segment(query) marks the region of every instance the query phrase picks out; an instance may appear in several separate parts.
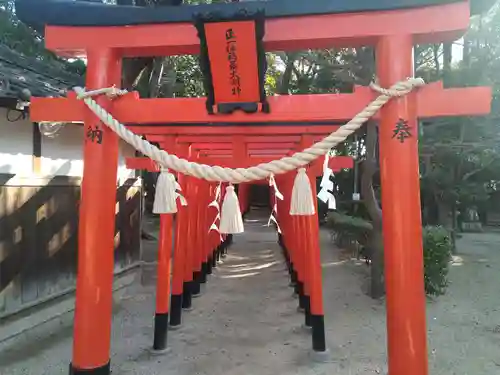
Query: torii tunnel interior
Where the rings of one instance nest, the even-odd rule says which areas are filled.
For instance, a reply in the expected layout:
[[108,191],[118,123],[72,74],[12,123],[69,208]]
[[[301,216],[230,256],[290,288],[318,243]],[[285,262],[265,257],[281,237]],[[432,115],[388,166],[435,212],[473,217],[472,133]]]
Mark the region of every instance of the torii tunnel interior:
[[[456,40],[468,29],[470,2],[457,0],[315,1],[259,1],[187,6],[146,8],[78,2],[18,0],[16,4],[19,18],[37,28],[44,27],[46,47],[63,57],[87,57],[86,90],[92,90],[121,85],[123,57],[199,54],[207,97],[142,99],[135,91],[116,98],[100,95],[93,98],[128,130],[147,139],[169,153],[196,163],[232,168],[246,168],[285,157],[306,149],[338,129],[371,103],[379,94],[366,87],[355,86],[351,93],[266,96],[264,82],[266,68],[265,51],[290,51],[305,49],[372,45],[376,56],[375,75],[380,86],[386,88],[413,76],[412,45]],[[490,111],[491,90],[487,87],[445,88],[438,81],[391,100],[372,116],[379,125],[383,217],[389,375],[428,375],[427,340],[423,271],[418,153],[418,120],[434,117],[484,115]],[[73,348],[70,370],[72,374],[109,374],[112,368],[110,357],[114,225],[118,136],[89,109],[73,92],[65,98],[32,98],[30,108],[31,121],[84,122],[86,131],[84,146],[84,168],[79,227],[78,272]],[[209,275],[238,235],[208,231],[219,213],[211,203],[215,200],[224,201],[229,193],[228,181],[223,181],[220,196],[216,196],[218,181],[201,179],[173,170],[188,206],[178,205],[175,221],[172,213],[161,213],[153,350],[160,352],[167,348],[167,331],[189,321],[182,311],[191,307],[191,297],[199,293],[200,283],[209,282]],[[284,199],[277,199],[268,178],[236,184],[240,210],[244,215],[252,201],[268,205],[274,211],[279,242],[307,324],[311,328],[311,346],[313,354],[335,358],[335,351],[328,352],[325,324],[324,310],[318,219],[315,214],[291,214],[292,198],[297,172],[275,173],[274,179]],[[323,173],[323,156],[305,165],[313,201],[316,206],[317,188],[315,182]],[[158,163],[144,156],[126,160],[130,169],[158,170]],[[332,157],[328,165],[333,171],[352,167],[354,161],[348,157]],[[251,186],[267,186],[269,194],[253,196]],[[402,123],[405,128],[405,137],[394,136]],[[169,257],[174,237],[174,257]]]

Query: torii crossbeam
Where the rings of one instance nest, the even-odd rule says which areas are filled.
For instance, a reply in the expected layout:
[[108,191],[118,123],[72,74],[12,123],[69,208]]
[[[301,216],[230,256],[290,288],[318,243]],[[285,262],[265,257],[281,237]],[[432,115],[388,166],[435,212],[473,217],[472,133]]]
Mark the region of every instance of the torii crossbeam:
[[[205,98],[139,99],[138,93],[131,93],[112,104],[111,110],[116,118],[127,124],[184,124],[188,125],[201,124],[223,125],[232,123],[293,124],[299,126],[303,123],[336,123],[343,122],[352,118],[374,99],[376,94],[368,88],[359,87],[351,94],[331,94],[280,96],[268,99],[270,105],[274,110],[268,114],[260,113],[252,114],[238,113],[214,116],[206,113]],[[485,87],[457,88],[443,89],[441,82],[437,82],[420,89],[416,95],[417,117],[424,118],[451,116],[478,115],[488,113],[491,90]],[[76,95],[72,94],[67,98],[33,98],[30,109],[38,118],[42,118],[46,121],[63,122],[82,122],[86,112],[85,106],[81,100],[77,100]],[[188,128],[183,128],[177,133],[195,131]],[[160,131],[176,132],[177,129],[165,129]],[[257,134],[247,131],[247,134]]]

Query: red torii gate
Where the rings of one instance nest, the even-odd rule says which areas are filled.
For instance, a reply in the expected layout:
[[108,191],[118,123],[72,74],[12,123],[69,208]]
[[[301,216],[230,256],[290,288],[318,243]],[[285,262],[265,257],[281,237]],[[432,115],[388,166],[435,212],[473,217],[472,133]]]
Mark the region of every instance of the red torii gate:
[[[427,375],[427,358],[419,186],[417,133],[417,118],[487,114],[492,92],[487,88],[443,89],[438,82],[389,103],[380,111],[380,154],[384,227],[389,375]],[[379,8],[375,2],[363,4],[348,0],[336,2],[310,2],[278,10],[273,2],[212,5],[210,9],[217,9],[225,14],[247,9],[264,10],[266,32],[261,45],[267,50],[290,50],[346,46],[375,45],[377,59],[376,73],[381,86],[386,87],[413,75],[412,46],[416,43],[451,41],[461,36],[469,25],[469,1],[439,0],[392,1]],[[32,120],[61,122],[84,121],[87,128],[103,131],[101,143],[86,138],[84,145],[84,172],[79,230],[77,298],[73,360],[71,370],[73,374],[108,374],[113,256],[114,202],[119,139],[111,130],[99,122],[73,94],[67,98],[33,98],[30,109]],[[121,18],[114,18],[109,7],[54,1],[50,6],[26,0],[16,0],[16,11],[21,19],[45,24],[46,47],[63,56],[87,56],[87,89],[119,85],[121,80],[121,58],[132,56],[199,54],[200,44],[196,29],[190,22],[198,7],[158,8],[140,11],[139,21],[135,21],[136,8],[121,9]],[[324,134],[333,131],[333,126],[320,124],[349,120],[375,97],[369,89],[356,87],[352,94],[283,96],[261,99],[257,113],[206,113],[210,108],[203,98],[139,99],[137,93],[130,93],[115,101],[100,96],[96,101],[136,134],[166,134],[179,136],[234,136]],[[311,316],[313,320],[313,348],[319,352],[326,351],[321,294],[321,268],[317,243],[318,227],[310,217],[290,218],[287,212],[291,187],[289,174],[281,177],[286,202],[280,203],[279,216],[282,223],[285,245],[290,246],[290,240],[299,227],[306,230],[308,259],[294,248],[293,256],[307,263],[300,266],[310,293]],[[395,125],[403,121],[409,133],[402,139],[395,138]],[[43,15],[42,19],[33,16],[37,11]]]
[[[251,136],[241,140],[247,144],[242,144],[233,142],[217,143],[201,143],[181,142],[182,138],[178,141],[179,137],[175,137],[175,143],[184,144],[188,144],[194,154],[197,154],[196,161],[210,165],[219,165],[225,167],[236,168],[244,166],[250,166],[262,163],[266,163],[281,157],[291,154],[298,147],[298,142],[286,142],[286,137],[283,142],[279,142],[271,137],[268,138],[268,143],[260,141],[267,139],[263,137],[253,137],[254,140],[258,139],[260,143],[245,142],[252,140]],[[140,169],[157,172],[161,169],[150,158],[126,158],[126,165],[128,169]],[[353,167],[354,162],[351,157],[343,156],[336,156],[329,159],[329,168],[335,172],[345,169],[349,169]],[[239,184],[238,196],[240,200],[241,208],[242,212],[246,212],[249,207],[249,183]],[[162,149],[168,150],[170,148],[171,136],[152,135],[146,137],[149,141],[158,143]],[[310,165],[311,175],[318,178],[323,172],[322,160],[317,160]],[[248,154],[245,158],[234,158],[235,151],[241,148]],[[254,184],[269,184],[264,180],[251,182]],[[294,138],[294,140],[300,141],[300,137]],[[203,137],[201,141],[206,141]]]
[[[222,138],[213,139],[213,143],[207,142],[206,137],[193,139],[188,137],[174,137],[167,135],[148,135],[147,140],[158,143],[162,149],[169,150],[172,142],[180,144],[188,144],[193,154],[197,154],[196,161],[210,165],[217,165],[234,168],[269,162],[277,158],[292,154],[297,148],[302,138],[291,136],[282,138],[258,136],[250,137],[243,137],[237,142],[230,138]],[[141,169],[158,172],[160,167],[148,158],[126,158],[126,166],[131,169]],[[341,156],[336,156],[329,159],[329,168],[335,172],[353,167],[354,162],[351,157]],[[238,195],[242,212],[246,212],[249,207],[249,184],[239,184]],[[323,164],[321,160],[316,160],[310,167],[312,176],[319,177],[323,172]],[[244,150],[248,155],[244,158],[233,158],[240,150]],[[325,136],[313,136],[312,141],[320,141]],[[255,184],[269,184],[264,180],[251,182]],[[203,143],[196,143],[191,141],[198,139]]]
[[[231,136],[223,137],[199,136],[175,136],[175,143],[182,144],[188,144],[192,151],[199,151],[197,161],[210,165],[218,165],[231,168],[247,167],[261,163],[266,163],[283,156],[293,153],[300,143],[302,136],[284,136],[277,138],[273,136],[244,136],[239,138],[237,142]],[[127,167],[131,169],[143,169],[151,171],[159,171],[159,167],[148,158],[126,158]],[[350,157],[336,156],[329,159],[329,168],[335,171],[352,168],[354,160]],[[168,150],[172,135],[149,134],[145,137],[151,142],[158,143],[162,149]],[[317,177],[322,174],[323,164],[321,160],[317,160],[311,164],[312,174]],[[311,136],[310,141],[315,142],[320,141],[326,134]],[[234,156],[243,149],[248,155],[244,158],[240,157],[235,159]],[[267,184],[267,181],[254,181],[253,183]]]

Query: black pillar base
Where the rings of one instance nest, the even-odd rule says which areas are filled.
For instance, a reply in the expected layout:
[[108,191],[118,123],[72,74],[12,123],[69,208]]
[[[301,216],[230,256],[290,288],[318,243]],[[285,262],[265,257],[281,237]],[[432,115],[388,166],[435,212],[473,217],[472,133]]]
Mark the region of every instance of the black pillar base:
[[310,296],[306,295],[303,296],[304,304],[304,310],[305,318],[304,325],[307,327],[312,327],[311,311],[310,306]]
[[298,295],[299,304],[299,308],[301,309],[305,309],[305,303],[304,296],[305,298],[304,291],[304,286],[303,282],[300,281],[299,280],[295,286],[295,290]]
[[288,250],[283,243],[282,247],[282,251],[283,255],[288,263],[290,263],[291,260],[290,257]]
[[176,327],[181,325],[182,319],[182,309],[183,295],[181,294],[179,295],[172,295],[171,297],[170,314],[170,326]]
[[326,352],[326,339],[325,334],[324,315],[311,315],[312,337],[312,342],[313,350],[317,352]]
[[169,313],[156,313],[154,321],[154,335],[153,350],[161,351],[167,349],[167,335],[168,331]]
[[226,237],[226,240],[222,243],[221,250],[221,257],[224,258],[225,258],[226,254],[227,254],[227,250],[229,246],[229,241]]
[[191,291],[193,296],[196,296],[200,295],[201,291],[200,279],[201,277],[201,271],[197,271],[193,272],[193,280],[191,286]]
[[244,221],[250,210],[245,211],[243,214],[242,212],[242,217],[243,221]]
[[70,363],[69,370],[69,375],[108,375],[111,373],[110,368],[110,362],[109,362],[103,366],[97,368],[91,369],[80,369],[76,368],[71,364]]
[[294,285],[294,290],[295,294],[299,295],[300,297],[301,293],[301,289],[303,292],[303,283],[301,282],[297,279]]
[[184,282],[183,288],[182,303],[182,308],[185,309],[190,309],[192,306],[192,282],[190,281],[188,282]]
[[207,275],[212,275],[213,271],[213,259],[212,255],[208,258],[207,265]]
[[225,257],[226,249],[228,245],[228,242],[227,237],[221,244],[219,249],[220,257],[223,258]]
[[217,260],[218,262],[217,256],[218,258],[217,254],[217,250],[216,248],[213,252],[211,259],[212,261],[211,267],[214,268],[218,267],[217,266]]
[[289,260],[287,260],[287,264],[288,272],[290,276],[290,278],[292,278],[293,270],[293,263]]
[[208,268],[208,264],[207,262],[203,262],[201,266],[200,281],[201,284],[205,284],[207,281]]
[[290,258],[288,252],[287,253],[286,249],[283,249],[282,253],[285,259],[285,260],[287,263],[288,265],[290,262]]
[[298,283],[297,282],[298,276],[297,278],[297,273],[294,268],[292,263],[291,269],[291,273],[290,278],[291,276],[291,282],[294,284]]

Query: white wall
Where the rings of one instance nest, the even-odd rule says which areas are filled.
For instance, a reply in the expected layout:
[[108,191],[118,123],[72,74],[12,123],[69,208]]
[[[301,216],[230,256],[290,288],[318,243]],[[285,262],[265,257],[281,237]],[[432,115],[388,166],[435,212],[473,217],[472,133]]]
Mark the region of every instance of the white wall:
[[[52,176],[59,175],[79,177],[83,172],[83,150],[84,128],[80,125],[70,124],[63,127],[55,138],[49,138],[42,135],[41,160],[41,170],[39,176]],[[32,144],[32,124],[29,119],[10,122],[7,118],[7,110],[0,108],[0,173],[9,173],[21,176],[33,176],[32,153],[33,149]],[[119,167],[118,174],[120,182],[134,176],[134,171],[125,168],[125,157],[134,157],[134,148],[122,142],[120,146]],[[18,112],[12,111],[8,115],[9,120],[18,118]]]
[[27,120],[12,121],[19,117],[19,113],[15,111],[8,112],[5,108],[0,108],[0,173],[13,174],[18,174],[24,176],[28,176],[32,174],[32,124]]
[[52,175],[82,176],[83,171],[83,126],[73,125],[66,125],[61,128],[55,138],[50,138],[42,135],[41,154],[41,175],[47,176]]

